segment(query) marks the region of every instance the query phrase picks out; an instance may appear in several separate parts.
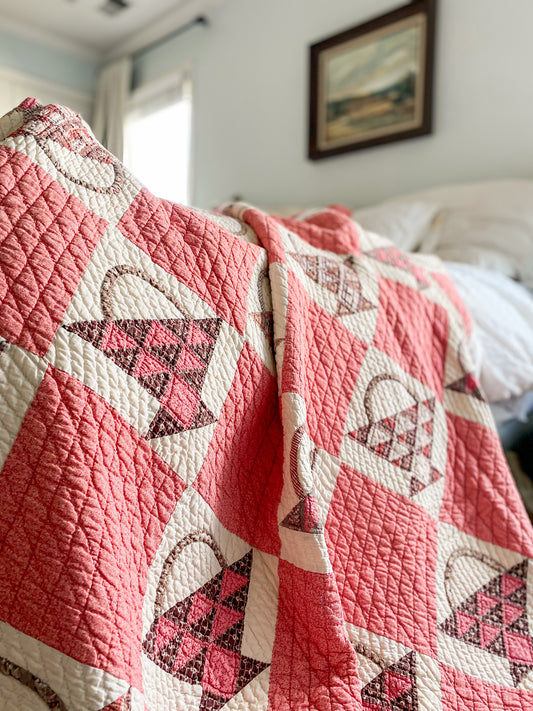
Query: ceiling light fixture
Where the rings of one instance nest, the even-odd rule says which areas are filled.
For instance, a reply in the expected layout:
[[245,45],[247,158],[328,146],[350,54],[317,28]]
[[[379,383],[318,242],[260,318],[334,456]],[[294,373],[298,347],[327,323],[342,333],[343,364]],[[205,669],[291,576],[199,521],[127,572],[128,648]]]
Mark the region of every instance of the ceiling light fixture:
[[105,13],[109,15],[114,15],[118,14],[122,12],[130,7],[130,3],[126,0],[106,0],[104,5],[100,6],[100,10]]

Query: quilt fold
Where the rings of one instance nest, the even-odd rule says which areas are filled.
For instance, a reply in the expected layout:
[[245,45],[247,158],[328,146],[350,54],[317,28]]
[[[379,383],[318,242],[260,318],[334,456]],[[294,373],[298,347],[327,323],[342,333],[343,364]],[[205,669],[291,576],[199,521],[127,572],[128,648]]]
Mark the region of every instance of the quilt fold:
[[426,255],[406,255],[386,240],[362,229],[338,207],[281,220],[239,202],[208,213],[156,198],[95,140],[87,124],[69,109],[27,100],[0,120],[0,702],[5,710],[122,711],[312,710],[430,711],[533,709],[533,532],[504,457],[487,403],[473,374],[469,349],[470,319],[440,261]]

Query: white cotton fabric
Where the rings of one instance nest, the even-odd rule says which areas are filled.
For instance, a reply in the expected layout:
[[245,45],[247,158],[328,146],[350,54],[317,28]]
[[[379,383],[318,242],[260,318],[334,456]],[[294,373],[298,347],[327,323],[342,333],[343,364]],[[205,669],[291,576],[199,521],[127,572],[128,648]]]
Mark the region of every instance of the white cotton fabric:
[[366,230],[380,235],[392,240],[397,247],[405,251],[414,251],[418,249],[424,238],[428,233],[431,224],[438,210],[438,205],[434,203],[416,200],[401,202],[388,202],[354,211],[351,217]]
[[488,205],[473,205],[440,211],[433,223],[430,232],[422,243],[420,251],[438,254],[443,260],[465,262],[498,271],[533,288],[533,194],[532,201],[527,213]]

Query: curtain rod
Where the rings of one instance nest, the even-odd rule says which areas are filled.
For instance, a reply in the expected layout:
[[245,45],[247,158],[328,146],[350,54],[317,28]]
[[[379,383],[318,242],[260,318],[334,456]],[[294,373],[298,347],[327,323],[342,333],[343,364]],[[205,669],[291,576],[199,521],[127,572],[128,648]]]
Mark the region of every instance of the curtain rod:
[[197,16],[196,18],[172,32],[167,34],[135,51],[132,55],[133,59],[136,59],[147,52],[152,50],[162,44],[179,35],[184,33],[196,25],[202,25],[206,28],[209,25],[207,17],[203,16]]

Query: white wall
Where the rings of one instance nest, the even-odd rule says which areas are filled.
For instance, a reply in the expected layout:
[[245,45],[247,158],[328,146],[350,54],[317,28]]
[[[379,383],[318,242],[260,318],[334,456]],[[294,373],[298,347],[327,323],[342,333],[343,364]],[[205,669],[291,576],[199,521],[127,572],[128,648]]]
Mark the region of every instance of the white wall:
[[508,176],[533,177],[533,41],[533,2],[529,0],[440,0],[438,14],[435,95],[435,134],[314,162],[306,158],[307,126],[308,45],[402,4],[400,0],[227,0],[211,14],[211,28],[198,27],[152,51],[136,63],[136,82],[142,83],[189,59],[193,61],[195,82],[194,203],[209,207],[238,193],[249,201],[266,205],[340,202],[357,206],[397,193],[445,182]]
[[39,99],[43,103],[54,103],[65,104],[78,111],[86,118],[90,118],[93,91],[98,62],[51,45],[19,34],[3,27],[0,31],[0,116],[29,96]]
[[79,113],[87,120],[91,120],[92,94],[77,91],[57,83],[46,81],[34,75],[27,74],[0,67],[0,117],[29,97],[35,98],[45,105],[50,103],[67,106]]

